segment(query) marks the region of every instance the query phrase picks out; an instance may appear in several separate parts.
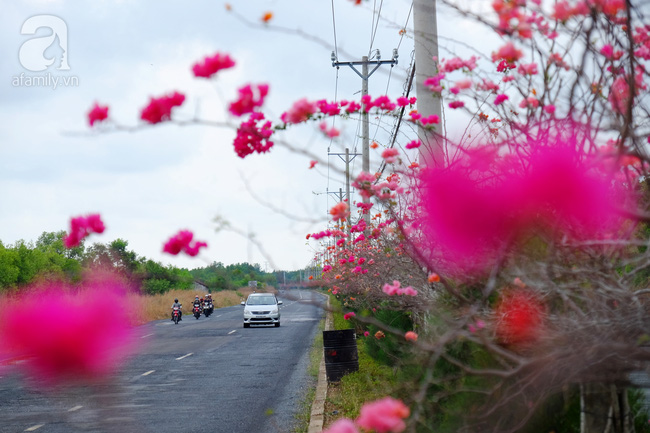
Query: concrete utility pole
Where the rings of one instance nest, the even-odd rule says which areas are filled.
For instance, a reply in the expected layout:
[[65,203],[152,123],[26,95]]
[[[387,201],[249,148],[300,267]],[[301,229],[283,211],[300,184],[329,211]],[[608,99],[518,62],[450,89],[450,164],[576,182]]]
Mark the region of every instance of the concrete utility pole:
[[414,9],[413,13],[414,29],[416,77],[417,108],[419,113],[426,117],[434,114],[439,116],[441,122],[436,128],[435,132],[420,127],[419,134],[423,144],[420,148],[420,165],[439,166],[444,165],[444,153],[442,133],[442,102],[440,97],[435,96],[423,84],[426,79],[438,73],[433,57],[438,58],[438,39],[436,9],[436,0],[414,0]]
[[[345,165],[346,187],[346,199],[348,203],[348,206],[351,206],[350,202],[350,163],[354,158],[361,154],[355,153],[350,154],[349,148],[345,148],[345,153],[328,153],[328,155],[336,155],[344,161]],[[350,236],[350,232],[351,220],[349,215],[347,221],[347,225],[348,239]],[[343,201],[341,188],[340,191],[340,197],[339,201]],[[342,157],[345,156],[345,159]]]
[[[362,79],[362,96],[368,95],[368,79],[382,64],[390,64],[393,68],[398,62],[398,54],[397,49],[393,49],[393,56],[391,60],[381,60],[379,50],[377,50],[376,60],[369,60],[367,56],[363,56],[361,61],[343,62],[339,62],[334,51],[331,57],[332,62],[332,66],[338,68],[342,65],[350,66]],[[362,122],[362,170],[365,172],[370,172],[369,161],[369,127],[368,112],[364,103],[361,110]],[[368,226],[369,224],[369,215],[367,212],[364,217]],[[363,71],[359,72],[355,66],[361,66]],[[368,66],[373,65],[375,66],[370,72]],[[368,202],[368,199],[364,197],[363,200],[364,203]],[[351,204],[349,199],[348,204]]]
[[[379,51],[377,50],[377,60],[368,60],[368,56],[363,56],[361,61],[343,62],[339,62],[334,52],[332,52],[332,66],[338,68],[342,65],[350,66],[362,79],[362,96],[368,95],[368,79],[382,64],[390,64],[393,68],[398,62],[398,56],[397,49],[393,49],[393,56],[391,60],[381,60]],[[362,171],[369,172],[369,130],[368,113],[364,105],[362,108],[362,129],[363,147],[362,152],[363,156],[362,167]],[[374,67],[369,73],[368,68],[369,65],[374,65]],[[355,66],[362,66],[362,70],[360,73]]]

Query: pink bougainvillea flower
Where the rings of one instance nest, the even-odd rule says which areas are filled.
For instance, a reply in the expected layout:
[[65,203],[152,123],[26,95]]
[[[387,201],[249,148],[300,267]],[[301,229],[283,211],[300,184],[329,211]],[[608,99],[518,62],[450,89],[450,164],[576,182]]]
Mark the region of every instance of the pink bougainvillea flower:
[[408,98],[400,96],[401,97],[398,97],[396,101],[398,106],[401,107],[405,107],[409,105],[412,105],[416,103],[417,99],[416,97]]
[[208,56],[201,61],[194,64],[192,68],[193,73],[196,77],[209,78],[221,70],[228,69],[234,67],[235,63],[228,54],[217,53],[212,56]]
[[253,112],[248,120],[241,124],[237,131],[236,137],[233,143],[236,152],[239,157],[243,158],[255,152],[260,153],[268,152],[274,144],[273,141],[269,140],[274,131],[271,127],[271,122],[267,121],[262,124],[260,122],[266,119],[263,114],[259,112]]
[[309,102],[305,97],[295,102],[290,110],[282,114],[281,118],[282,122],[295,124],[303,122],[309,119],[313,115],[317,112],[318,108],[317,104],[314,102]]
[[329,212],[332,216],[333,221],[337,221],[347,219],[350,214],[349,207],[346,202],[339,202],[331,208]]
[[310,169],[314,168],[317,163],[317,161],[313,160],[310,161],[309,169]]
[[609,60],[613,60],[614,58],[614,51],[612,45],[608,44],[606,44],[601,48],[600,53]]
[[388,148],[383,151],[381,155],[387,163],[394,163],[396,162],[399,155],[399,151],[397,149],[393,148]]
[[403,289],[401,294],[408,296],[417,296],[418,292],[410,286],[408,286]]
[[550,104],[548,105],[546,105],[543,107],[544,111],[550,114],[552,114],[556,111],[556,107],[554,105]]
[[443,89],[441,82],[445,77],[445,73],[440,72],[436,75],[431,77],[426,78],[423,84],[425,86],[431,91],[435,93],[440,93]]
[[238,89],[239,98],[230,104],[229,109],[230,113],[238,117],[240,117],[246,114],[254,112],[259,107],[263,105],[265,98],[268,94],[269,90],[268,84],[251,85],[249,84]]
[[[126,296],[126,285],[116,278],[97,277],[72,287],[59,283],[48,282],[39,284],[23,291],[15,298],[3,305],[3,313],[0,319],[0,339],[7,356],[24,360],[19,366],[29,372],[32,379],[41,380],[36,385],[56,386],[65,383],[76,383],[100,380],[115,372],[119,366],[135,349],[135,329],[131,319],[136,317],[136,306]],[[33,299],[38,299],[38,314],[33,314]],[[29,326],[25,326],[25,317],[29,317]]]
[[427,126],[437,124],[439,124],[439,116],[435,114],[425,117],[420,117],[420,122],[423,126]]
[[356,420],[356,424],[368,431],[374,431],[378,433],[398,433],[403,431],[406,427],[404,420],[410,415],[410,409],[399,400],[388,397],[383,398],[383,399],[364,404],[361,409],[359,417]]
[[477,67],[477,63],[475,62],[479,59],[475,56],[472,56],[470,59],[466,60],[457,57],[447,60],[443,59],[440,63],[439,70],[442,72],[453,72],[460,69],[464,69],[467,71],[471,71]]
[[171,118],[171,112],[174,107],[181,106],[185,100],[185,95],[178,92],[158,98],[150,98],[150,103],[141,111],[141,119],[151,124],[156,124],[165,121],[169,121]]
[[411,149],[418,148],[421,146],[421,141],[419,140],[414,140],[406,144],[405,148],[407,149]]
[[346,113],[350,114],[358,112],[361,108],[362,108],[360,104],[354,101],[351,101],[346,109]]
[[520,59],[523,55],[522,51],[516,48],[512,42],[507,42],[505,45],[501,46],[497,52],[492,54],[492,60],[496,62],[497,61],[503,60],[510,64],[513,64]]
[[464,105],[465,105],[463,101],[453,101],[449,103],[449,107],[453,109],[464,107]]
[[499,105],[503,103],[505,101],[509,99],[508,95],[504,94],[500,94],[496,96],[494,103],[495,105]]
[[405,287],[407,288],[402,288],[399,281],[395,280],[392,285],[390,284],[384,284],[382,291],[390,296],[397,295],[401,295],[416,296],[418,292],[410,286]]
[[369,331],[365,331],[363,335],[365,336],[363,337],[368,337],[370,335]]
[[615,181],[615,173],[595,156],[585,154],[576,138],[578,133],[575,126],[556,124],[553,133],[538,141],[529,141],[526,155],[505,154],[488,147],[469,151],[453,164],[443,168],[429,168],[420,174],[421,215],[418,219],[426,236],[426,240],[439,248],[451,272],[459,271],[470,272],[483,269],[516,240],[532,231],[551,230],[556,233],[582,239],[616,235],[623,222],[619,210],[634,201],[634,197]]
[[340,112],[340,108],[338,102],[329,102],[326,100],[320,100],[315,102],[320,112],[328,116],[337,116]]
[[[612,84],[608,98],[612,108],[617,114],[626,114],[630,100],[633,99],[628,81],[630,77],[622,75],[616,78]],[[643,77],[644,75],[641,69],[635,76],[635,96],[638,94],[640,89],[646,90]]]
[[91,109],[88,114],[88,120],[90,127],[94,126],[95,122],[99,122],[103,121],[108,118],[108,114],[109,108],[108,106],[101,106],[96,102]]
[[399,290],[401,290],[401,285],[399,281],[395,280],[392,285],[387,283],[383,287],[382,291],[388,295],[391,296],[398,294]]
[[352,420],[345,418],[343,418],[338,420],[331,424],[329,428],[323,431],[322,433],[359,433],[359,431]]
[[499,89],[499,85],[490,80],[483,78],[481,83],[478,84],[478,87],[480,90],[493,92],[496,93]]
[[182,230],[170,238],[163,246],[163,252],[165,252],[174,255],[178,255],[181,251],[193,257],[198,255],[200,248],[207,247],[207,243],[200,241],[193,241],[194,234],[188,230]]
[[330,138],[335,138],[339,136],[340,135],[340,131],[334,127],[328,128],[327,123],[324,121],[320,123],[319,128],[322,132]]
[[89,214],[91,215],[72,218],[70,222],[70,233],[64,235],[63,240],[64,246],[69,249],[80,245],[81,241],[92,233],[103,233],[105,229],[104,223],[103,223],[99,214]]
[[418,334],[412,331],[408,331],[407,333],[406,331],[404,338],[408,341],[414,342],[417,341],[418,337]]
[[357,315],[353,312],[349,312],[344,314],[344,320],[348,320]]
[[544,306],[534,293],[529,291],[518,289],[506,293],[502,295],[495,310],[496,322],[496,333],[497,337],[502,343],[512,345],[520,345],[533,343],[538,339],[543,329],[543,323],[545,312]]
[[519,105],[520,108],[528,108],[535,109],[539,107],[539,100],[533,96],[529,96],[529,97],[521,101]]
[[536,75],[538,72],[538,67],[537,63],[531,63],[529,64],[520,64],[518,68],[518,72],[522,75]]
[[470,79],[463,79],[456,82],[454,87],[458,88],[459,90],[463,90],[471,88],[472,84],[472,80]]

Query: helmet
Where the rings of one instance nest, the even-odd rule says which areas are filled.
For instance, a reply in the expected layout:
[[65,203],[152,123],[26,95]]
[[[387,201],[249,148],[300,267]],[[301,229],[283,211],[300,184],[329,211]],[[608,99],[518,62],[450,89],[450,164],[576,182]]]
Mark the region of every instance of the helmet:
[[176,303],[178,303],[178,299],[177,298],[173,301]]
[[198,294],[197,296],[196,294],[195,298],[199,298]]

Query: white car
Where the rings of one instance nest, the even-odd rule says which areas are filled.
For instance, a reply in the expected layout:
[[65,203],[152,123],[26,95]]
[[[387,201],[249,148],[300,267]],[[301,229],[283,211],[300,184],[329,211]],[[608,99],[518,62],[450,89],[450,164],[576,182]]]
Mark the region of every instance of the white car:
[[240,302],[244,306],[243,321],[243,327],[248,328],[252,324],[273,324],[278,328],[280,325],[280,316],[279,305],[283,305],[283,301],[278,301],[275,295],[270,293],[254,293],[249,295],[246,302]]

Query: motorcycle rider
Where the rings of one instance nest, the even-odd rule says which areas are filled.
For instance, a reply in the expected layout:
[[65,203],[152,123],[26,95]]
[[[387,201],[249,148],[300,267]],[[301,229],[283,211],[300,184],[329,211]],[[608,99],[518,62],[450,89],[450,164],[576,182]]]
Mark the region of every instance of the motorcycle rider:
[[215,309],[214,308],[213,302],[212,298],[211,293],[207,293],[205,298],[205,302],[207,302],[210,309],[211,310]]
[[173,311],[175,307],[178,307],[179,311],[179,321],[182,320],[182,305],[176,297],[172,306],[172,321],[173,319]]
[[203,304],[201,300],[200,300],[198,295],[196,295],[194,300],[193,303],[193,307],[194,307],[198,306],[201,311],[202,311],[202,304]]

